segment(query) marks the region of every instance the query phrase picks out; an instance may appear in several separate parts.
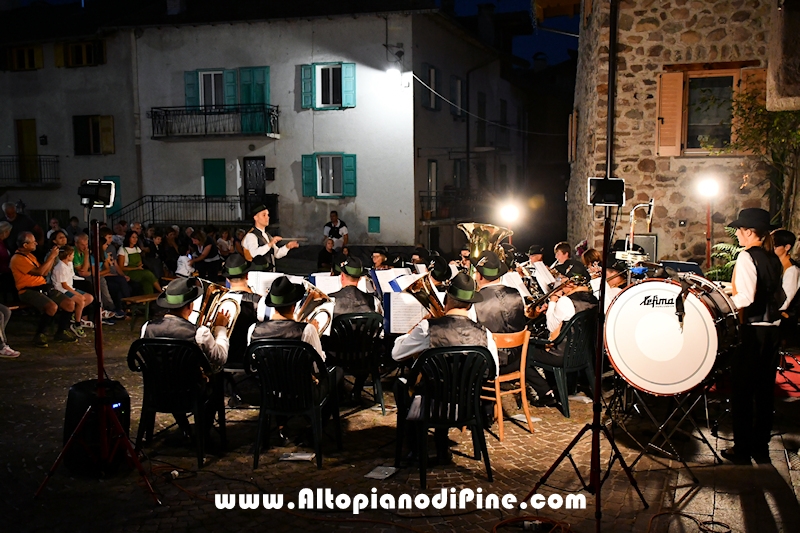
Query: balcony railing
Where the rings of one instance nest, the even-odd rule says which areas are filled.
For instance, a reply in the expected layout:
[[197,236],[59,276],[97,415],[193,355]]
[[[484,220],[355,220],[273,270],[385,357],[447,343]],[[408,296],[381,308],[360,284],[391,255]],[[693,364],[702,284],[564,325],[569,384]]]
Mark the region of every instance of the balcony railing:
[[0,188],[56,188],[61,186],[58,156],[48,156],[38,155],[36,156],[0,156]]
[[[125,206],[109,217],[115,222],[121,220],[140,222],[146,225],[154,224],[163,226],[177,224],[183,226],[202,226],[207,224],[222,225],[238,225],[251,223],[250,213],[251,209],[247,204],[245,197],[239,196],[166,195],[147,195]],[[271,225],[279,223],[278,194],[269,194],[258,200],[269,208]]]
[[476,191],[462,190],[445,190],[443,191],[420,191],[419,195],[422,214],[422,220],[441,220],[445,219],[464,220],[471,220],[477,212],[482,198]]
[[164,107],[152,108],[149,113],[152,123],[152,138],[164,140],[185,138],[212,137],[231,137],[264,136],[279,138],[279,111],[278,106],[263,104],[230,105],[187,107]]

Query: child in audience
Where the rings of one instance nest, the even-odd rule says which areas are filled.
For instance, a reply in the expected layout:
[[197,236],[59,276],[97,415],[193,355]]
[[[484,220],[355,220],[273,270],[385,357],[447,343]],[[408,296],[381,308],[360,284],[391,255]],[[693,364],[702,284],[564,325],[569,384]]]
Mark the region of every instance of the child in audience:
[[71,326],[71,330],[79,337],[86,337],[83,328],[93,328],[94,326],[91,321],[83,319],[83,311],[85,307],[92,303],[93,299],[92,295],[88,294],[73,287],[73,280],[75,276],[73,265],[74,255],[74,249],[68,245],[61,248],[59,252],[59,260],[55,265],[51,277],[54,288],[65,295],[74,302],[74,307],[75,321]]
[[182,277],[192,277],[196,269],[192,266],[191,260],[193,259],[191,251],[187,245],[180,245],[180,255],[177,261],[176,275]]

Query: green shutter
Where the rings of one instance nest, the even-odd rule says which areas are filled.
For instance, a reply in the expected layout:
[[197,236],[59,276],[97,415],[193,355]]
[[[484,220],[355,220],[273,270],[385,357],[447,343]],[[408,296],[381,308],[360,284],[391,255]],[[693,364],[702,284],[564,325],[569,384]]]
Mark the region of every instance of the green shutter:
[[315,70],[313,65],[301,65],[301,108],[306,109],[314,107],[314,100]]
[[237,74],[236,70],[224,70],[223,74],[224,90],[224,105],[237,105],[237,94],[238,90],[237,81]]
[[309,155],[302,155],[302,195],[305,197],[314,197],[317,193],[317,172],[316,157],[313,153]]
[[[423,86],[421,91],[420,91],[422,107],[430,109],[429,100],[430,102],[430,93],[427,87]],[[424,79],[426,85],[430,85],[429,73],[431,65],[427,63],[422,63],[422,72],[425,74],[419,79]]]
[[345,197],[356,197],[356,155],[352,154],[342,154],[343,170],[343,174],[342,195]]
[[341,67],[342,83],[342,108],[355,107],[356,105],[356,80],[355,63],[342,63]]
[[240,92],[240,102],[243,104],[249,104],[253,103],[253,73],[251,68],[242,68],[239,70]]
[[258,103],[269,104],[270,100],[269,68],[270,67],[258,67],[253,69],[255,93],[254,96],[254,103]]
[[199,99],[199,90],[198,75],[196,71],[185,71],[184,75],[185,89],[185,103],[186,107],[199,107],[200,104]]
[[368,233],[380,233],[380,216],[369,216],[368,219],[368,230],[367,228]]

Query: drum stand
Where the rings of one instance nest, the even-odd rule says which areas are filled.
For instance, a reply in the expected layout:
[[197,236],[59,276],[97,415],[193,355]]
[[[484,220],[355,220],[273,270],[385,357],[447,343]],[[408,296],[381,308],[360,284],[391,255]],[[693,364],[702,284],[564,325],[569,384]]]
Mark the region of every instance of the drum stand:
[[786,362],[786,357],[791,357],[798,366],[800,366],[800,361],[798,361],[797,357],[789,352],[782,350],[779,352],[780,356],[779,363],[777,369],[778,374],[785,380],[786,384],[790,385],[796,392],[800,392],[800,387],[786,376],[785,373],[789,372],[794,373],[798,373],[798,370],[790,370],[794,366]]

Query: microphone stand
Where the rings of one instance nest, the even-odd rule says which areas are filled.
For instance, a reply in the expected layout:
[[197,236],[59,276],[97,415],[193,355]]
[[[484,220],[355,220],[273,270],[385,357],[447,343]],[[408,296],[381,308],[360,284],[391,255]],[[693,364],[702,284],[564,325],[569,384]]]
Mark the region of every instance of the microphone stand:
[[[604,344],[605,303],[607,275],[607,260],[611,235],[611,206],[605,205],[604,210],[603,261],[600,282],[601,292],[599,306],[595,345],[593,405],[593,418],[591,423],[584,426],[528,494],[523,498],[523,502],[530,499],[546,481],[564,459],[568,457],[582,484],[584,490],[595,496],[595,512],[596,532],[600,533],[602,517],[601,494],[602,483],[608,478],[615,459],[618,460],[629,481],[641,500],[646,510],[649,506],[614,440],[613,436],[606,426],[601,423],[601,387]],[[619,0],[610,0],[610,24],[607,135],[606,142],[607,146],[606,179],[612,177],[613,167],[613,148],[616,81],[616,56]],[[584,480],[571,456],[571,451],[583,436],[591,430],[590,476],[588,485]],[[605,475],[601,479],[600,450],[600,433],[605,436],[613,451]]]
[[[90,230],[92,241],[92,252],[95,258],[95,265],[92,272],[93,294],[96,303],[94,316],[95,320],[95,340],[94,344],[97,361],[97,382],[96,395],[89,406],[35,493],[34,498],[38,497],[63,460],[68,451],[80,437],[86,423],[92,418],[97,417],[100,448],[100,457],[95,459],[105,466],[111,465],[120,445],[126,449],[128,462],[137,468],[142,479],[157,505],[161,505],[161,501],[156,494],[138,457],[112,406],[112,400],[107,397],[107,388],[103,344],[101,299],[99,267],[100,263],[99,221]],[[86,208],[86,220],[88,224],[93,202]]]

